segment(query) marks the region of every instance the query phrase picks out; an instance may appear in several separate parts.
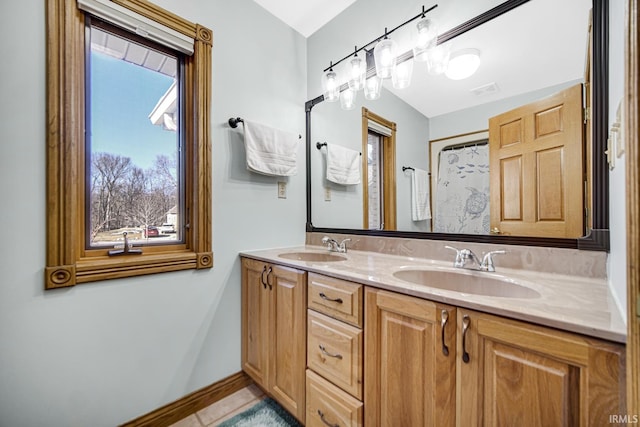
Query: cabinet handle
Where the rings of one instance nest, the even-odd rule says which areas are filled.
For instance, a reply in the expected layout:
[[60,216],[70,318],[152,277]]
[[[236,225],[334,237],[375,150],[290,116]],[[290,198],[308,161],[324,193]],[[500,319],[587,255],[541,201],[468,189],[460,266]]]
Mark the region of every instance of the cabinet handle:
[[449,349],[445,341],[445,328],[448,322],[448,319],[449,315],[448,311],[443,309],[441,312],[441,333],[442,347],[442,351],[445,356],[449,356]]
[[264,264],[263,270],[261,274],[261,283],[266,290],[267,285],[265,281],[264,274],[265,274],[267,270],[267,266],[265,265]]
[[318,346],[322,353],[330,357],[336,358],[340,360],[344,358],[343,357],[341,354],[332,354],[326,351],[325,347],[321,344]]
[[332,424],[326,421],[324,417],[324,413],[319,409],[318,408],[317,412],[320,417],[321,421],[326,425],[330,427],[340,427],[340,425],[338,424]]
[[329,297],[328,297],[323,293],[322,292],[318,295],[323,299],[328,301],[335,302],[341,304],[343,303],[343,300],[340,298],[333,299]]
[[469,363],[470,359],[469,353],[466,350],[466,335],[468,330],[470,326],[470,319],[468,315],[464,315],[463,318],[462,322],[463,326],[462,331],[462,351],[463,349],[462,359],[464,363]]
[[273,287],[271,283],[270,284],[270,279],[272,271],[272,267],[269,267],[267,274],[266,280],[266,284],[268,285],[270,290],[272,290]]

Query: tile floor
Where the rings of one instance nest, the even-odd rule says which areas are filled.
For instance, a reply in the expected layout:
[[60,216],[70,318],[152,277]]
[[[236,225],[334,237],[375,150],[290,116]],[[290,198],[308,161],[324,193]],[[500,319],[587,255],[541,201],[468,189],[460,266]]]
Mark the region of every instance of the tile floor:
[[266,397],[260,388],[254,385],[250,385],[199,411],[187,417],[172,425],[171,427],[213,427],[253,406],[256,403]]

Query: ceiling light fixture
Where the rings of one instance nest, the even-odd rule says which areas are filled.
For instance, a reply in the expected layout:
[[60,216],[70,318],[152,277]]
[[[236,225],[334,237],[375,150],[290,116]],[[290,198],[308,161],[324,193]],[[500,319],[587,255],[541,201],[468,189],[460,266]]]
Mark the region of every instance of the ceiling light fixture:
[[[420,18],[425,19],[425,15],[438,6],[434,5],[427,9],[422,5],[422,12],[390,30],[385,29],[384,35],[373,40],[359,48],[355,47],[355,51],[335,62],[331,62],[329,67],[323,71],[322,80],[322,87],[324,100],[333,101],[340,99],[340,91],[346,87],[356,90],[364,87],[366,99],[377,99],[380,95],[381,83],[380,79],[395,78],[394,86],[406,87],[411,80],[412,68],[413,49],[402,55],[397,56],[397,44],[387,36],[402,27]],[[340,84],[337,73],[333,71],[333,67],[353,56],[345,85]],[[376,42],[373,52],[375,67],[375,73],[370,64],[357,56],[358,52],[365,50]],[[437,44],[437,34],[433,37],[433,29],[427,31],[428,22],[418,23],[419,29],[423,30],[422,39],[430,38],[433,40],[426,42],[429,46]],[[401,70],[396,70],[397,62],[402,63],[409,62]],[[370,74],[375,74],[375,80]]]
[[337,101],[339,99],[340,87],[337,74],[333,69],[333,65],[331,62],[328,70],[326,70],[322,77],[321,81],[324,98],[326,101],[333,102]]
[[453,80],[460,80],[468,78],[476,72],[480,65],[480,51],[477,49],[470,48],[468,49],[462,49],[451,53],[445,73],[447,77]]
[[387,28],[385,28],[385,33],[384,38],[377,43],[374,49],[374,54],[376,73],[381,79],[391,78],[396,65],[397,55],[397,43],[393,40],[388,38]]
[[416,33],[414,36],[415,43],[413,47],[413,56],[415,60],[423,62],[427,61],[428,57],[428,52],[432,49],[436,47],[438,34],[437,31],[437,27],[434,21],[430,18],[426,18],[422,14],[422,19],[415,25]]
[[348,82],[348,86],[353,90],[357,91],[364,88],[365,81],[367,70],[367,66],[366,61],[362,58],[358,57],[358,50],[356,45],[354,56],[350,63],[350,74]]

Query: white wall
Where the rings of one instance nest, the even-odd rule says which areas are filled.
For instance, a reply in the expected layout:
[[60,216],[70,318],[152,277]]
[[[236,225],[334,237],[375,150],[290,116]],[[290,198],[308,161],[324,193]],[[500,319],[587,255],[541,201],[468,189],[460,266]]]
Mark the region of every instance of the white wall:
[[303,145],[299,150],[300,174],[288,180],[288,199],[277,199],[277,179],[250,174],[245,169],[241,129],[231,130],[225,122],[230,116],[241,116],[304,135],[304,103],[306,99],[306,40],[250,0],[211,0],[157,1],[161,6],[214,30],[212,93],[213,186],[213,234],[215,265],[212,270],[180,272],[82,285],[67,290],[43,291],[45,255],[45,1],[25,0],[17,2],[0,1],[0,51],[5,59],[0,64],[0,142],[0,221],[3,243],[0,250],[0,427],[112,426],[126,422],[240,370],[240,250],[304,244],[305,174]]
[[[626,237],[626,210],[625,155],[620,158],[616,158],[615,168],[609,174],[610,181],[609,186],[610,198],[609,211],[611,247],[608,263],[608,280],[617,303],[624,318],[626,318],[627,309],[626,270],[627,266]],[[609,1],[610,12],[609,59],[609,125],[616,121],[616,110],[624,95],[625,55],[625,2],[619,1]]]

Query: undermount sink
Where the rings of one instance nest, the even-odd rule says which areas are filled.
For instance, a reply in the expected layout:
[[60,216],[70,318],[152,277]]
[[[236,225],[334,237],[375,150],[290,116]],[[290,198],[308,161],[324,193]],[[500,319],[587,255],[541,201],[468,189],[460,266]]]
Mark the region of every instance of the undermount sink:
[[503,278],[489,275],[487,273],[464,270],[454,271],[448,270],[426,269],[402,269],[393,273],[393,276],[399,279],[416,284],[446,290],[470,294],[496,297],[538,299],[541,295],[535,290],[517,283],[507,278]]
[[281,258],[300,261],[315,262],[328,262],[343,261],[347,259],[345,256],[333,253],[317,252],[289,252],[277,255]]

